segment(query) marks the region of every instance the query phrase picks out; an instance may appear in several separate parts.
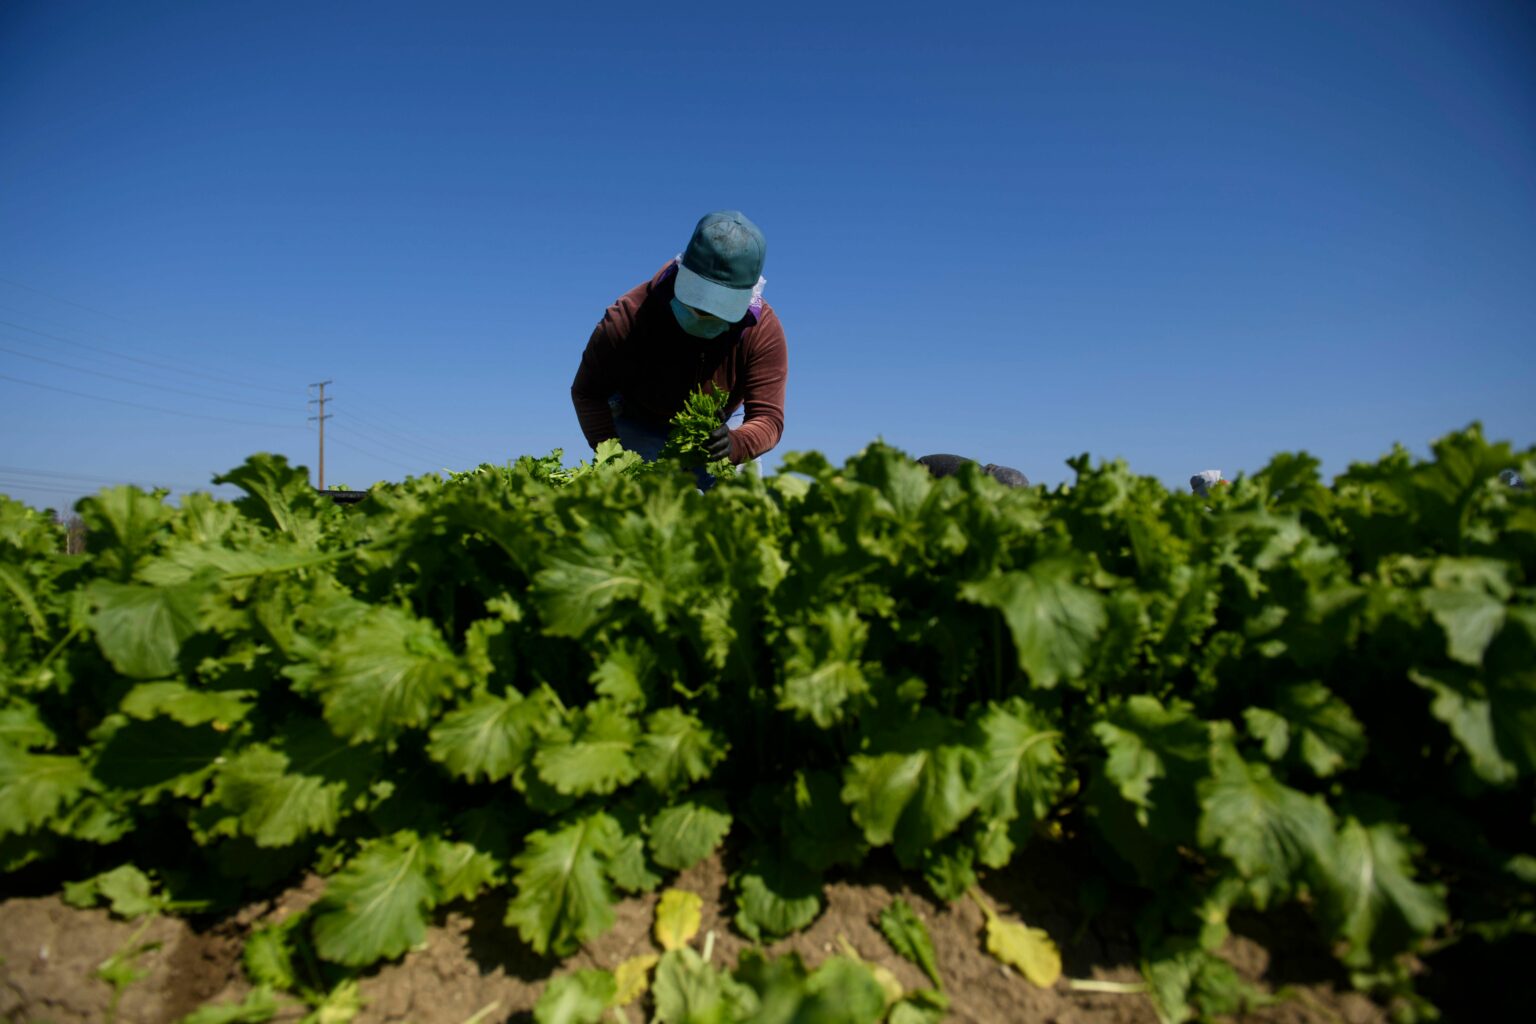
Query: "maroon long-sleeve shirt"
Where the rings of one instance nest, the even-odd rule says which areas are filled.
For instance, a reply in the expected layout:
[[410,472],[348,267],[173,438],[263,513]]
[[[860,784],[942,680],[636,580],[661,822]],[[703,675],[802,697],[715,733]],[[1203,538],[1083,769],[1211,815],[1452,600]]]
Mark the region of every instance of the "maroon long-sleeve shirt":
[[572,399],[582,431],[592,447],[617,435],[608,398],[622,393],[624,414],[663,427],[681,409],[688,395],[710,381],[728,394],[727,414],[744,405],[744,422],[731,432],[731,461],[746,462],[771,450],[782,437],[787,369],[785,334],[773,309],[759,298],[753,300],[746,317],[715,339],[700,339],[681,330],[670,308],[677,263],[671,261],[650,280],[626,292],[611,305],[589,339],[572,386]]

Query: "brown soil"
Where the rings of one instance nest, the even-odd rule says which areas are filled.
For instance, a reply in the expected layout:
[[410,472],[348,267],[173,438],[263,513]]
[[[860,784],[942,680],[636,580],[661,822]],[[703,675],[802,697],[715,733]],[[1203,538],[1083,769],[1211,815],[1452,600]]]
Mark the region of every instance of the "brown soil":
[[[1069,865],[1021,864],[990,877],[984,887],[997,907],[1049,932],[1062,948],[1066,976],[1048,991],[1037,988],[984,952],[982,911],[969,899],[946,907],[907,887],[900,876],[865,873],[858,884],[837,881],[827,886],[827,908],[806,932],[768,947],[769,954],[796,951],[813,967],[848,941],[865,959],[889,968],[906,988],[928,987],[924,975],[890,949],[874,921],[895,894],[905,896],[929,926],[956,1022],[1037,1022],[1055,1024],[1157,1024],[1146,996],[1074,992],[1068,979],[1139,982],[1130,928],[1105,916],[1083,929]],[[324,883],[313,878],[272,901],[261,901],[201,931],[178,919],[160,918],[147,924],[114,920],[106,911],[70,909],[55,896],[0,901],[0,1017],[13,1024],[171,1024],[199,1005],[240,999],[250,989],[239,964],[242,938],[254,922],[281,920],[316,899]],[[657,894],[623,900],[614,927],[564,963],[538,957],[501,923],[505,904],[489,899],[442,913],[423,945],[360,980],[364,1006],[356,1024],[445,1024],[527,1022],[548,977],[592,965],[610,969],[633,955],[659,951],[650,934]],[[1240,1019],[1271,1024],[1385,1024],[1384,1010],[1346,987],[1326,955],[1280,956],[1285,940],[1270,934],[1264,940],[1235,935],[1224,952],[1244,977],[1285,998]],[[701,936],[714,931],[714,963],[732,963],[747,943],[731,928],[724,867],[713,858],[680,875],[672,884],[704,898]],[[110,956],[143,946],[134,962],[144,975],[118,995],[95,972]],[[277,1019],[294,1022],[305,1012],[297,1003]],[[640,1009],[630,1007],[629,1021],[641,1021]]]

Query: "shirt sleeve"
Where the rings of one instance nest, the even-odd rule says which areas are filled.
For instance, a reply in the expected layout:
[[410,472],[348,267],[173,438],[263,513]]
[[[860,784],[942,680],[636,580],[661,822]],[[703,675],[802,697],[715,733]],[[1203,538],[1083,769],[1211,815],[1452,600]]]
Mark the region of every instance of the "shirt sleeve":
[[787,379],[787,347],[784,332],[776,314],[768,309],[763,320],[753,331],[754,336],[744,364],[741,388],[744,412],[743,424],[731,433],[731,461],[738,464],[760,457],[778,444],[784,429],[784,408]]
[[608,399],[616,390],[621,347],[628,335],[634,319],[634,314],[644,296],[647,285],[643,284],[626,293],[611,305],[590,336],[571,387],[572,399],[579,425],[587,441],[595,449],[602,441],[618,437]]

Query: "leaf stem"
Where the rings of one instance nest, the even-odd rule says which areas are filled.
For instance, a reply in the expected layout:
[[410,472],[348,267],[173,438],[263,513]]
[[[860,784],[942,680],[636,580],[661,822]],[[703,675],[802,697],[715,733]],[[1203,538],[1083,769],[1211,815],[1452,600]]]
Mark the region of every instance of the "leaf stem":
[[494,1000],[478,1010],[463,1022],[463,1024],[480,1024],[492,1013],[499,1009],[500,1005],[499,1000]]
[[1144,982],[1129,983],[1095,979],[1066,979],[1070,990],[1104,994],[1142,994],[1148,992],[1148,985]]
[[981,896],[977,887],[973,885],[967,889],[967,893],[972,899],[983,911],[988,921],[997,919],[997,912]]
[[39,669],[46,669],[68,643],[79,636],[83,632],[83,628],[77,623],[58,642],[49,652],[39,664]]

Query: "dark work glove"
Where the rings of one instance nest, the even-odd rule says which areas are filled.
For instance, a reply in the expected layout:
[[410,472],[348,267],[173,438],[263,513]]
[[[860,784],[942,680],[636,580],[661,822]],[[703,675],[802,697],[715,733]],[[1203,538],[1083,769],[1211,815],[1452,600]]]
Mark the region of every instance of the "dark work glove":
[[726,425],[721,424],[710,433],[706,442],[706,452],[708,461],[712,462],[729,457],[731,450],[731,431]]

